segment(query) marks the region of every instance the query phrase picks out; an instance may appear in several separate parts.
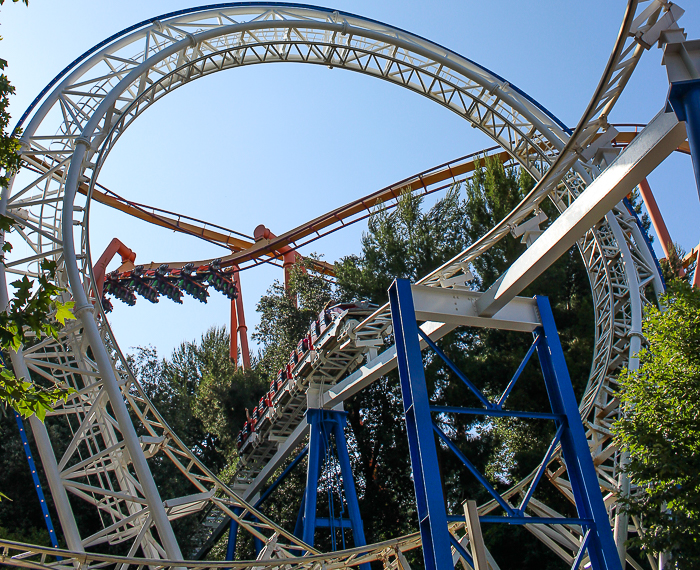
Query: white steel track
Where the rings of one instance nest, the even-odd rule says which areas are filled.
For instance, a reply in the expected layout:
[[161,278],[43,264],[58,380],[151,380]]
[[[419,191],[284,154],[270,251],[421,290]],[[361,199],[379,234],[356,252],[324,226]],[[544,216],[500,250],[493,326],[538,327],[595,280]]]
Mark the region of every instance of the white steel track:
[[[27,164],[3,193],[0,210],[18,221],[15,253],[0,270],[8,280],[14,274],[36,276],[42,258],[58,261],[58,283],[65,288],[64,298],[75,300],[77,321],[64,328],[58,341],[51,339],[31,345],[12,357],[15,370],[24,375],[29,370],[50,382],[76,388],[77,393],[46,420],[68,422],[74,434],[66,452],[58,458],[40,423],[34,426],[41,455],[71,552],[81,552],[103,542],[127,544],[131,562],[83,553],[84,566],[119,566],[124,563],[149,564],[147,559],[180,560],[181,555],[169,521],[211,506],[239,521],[243,528],[275,547],[275,556],[298,567],[344,567],[379,558],[392,567],[402,566],[399,551],[420,545],[417,535],[354,550],[290,560],[292,546],[308,547],[264,517],[206,469],[169,429],[128,369],[93,290],[88,236],[90,195],[109,152],[131,122],[162,97],[178,87],[215,72],[260,63],[291,62],[340,67],[389,81],[418,93],[455,112],[488,135],[539,182],[533,191],[511,214],[465,252],[423,280],[425,285],[450,288],[464,286],[470,263],[538,211],[539,203],[547,197],[564,213],[601,169],[595,140],[604,141],[608,117],[643,52],[660,28],[675,26],[679,12],[667,2],[630,0],[616,45],[602,79],[576,131],[572,135],[544,109],[495,74],[445,48],[407,32],[357,16],[314,7],[277,4],[234,4],[199,8],[152,20],[104,43],[73,64],[31,112],[22,137],[22,156]],[[618,411],[614,395],[616,373],[628,361],[641,320],[641,308],[650,289],[660,290],[659,275],[633,219],[620,204],[578,242],[591,283],[595,307],[596,346],[589,382],[580,407],[612,515],[618,479],[618,451],[612,447],[609,428]],[[348,362],[375,358],[372,349],[388,332],[390,317],[385,306],[358,326],[335,357]],[[193,495],[163,499],[154,484],[146,461],[159,453],[193,483]],[[104,529],[91,537],[81,536],[69,511],[68,493],[94,505],[103,520]],[[581,537],[573,530],[544,527],[530,529],[564,559],[571,561]],[[567,494],[566,468],[555,462],[549,469],[550,479]],[[539,516],[557,516],[550,508],[533,500],[531,509]],[[339,387],[336,403],[348,394],[357,377]],[[258,523],[233,514],[235,506],[255,515]],[[467,540],[462,524],[451,527],[460,540]],[[211,563],[177,563],[179,567],[205,567]],[[86,197],[76,191],[82,183],[91,188]],[[281,565],[275,560],[255,563],[259,566]],[[17,547],[1,542],[8,554]],[[7,281],[0,292],[7,301]],[[516,495],[525,481],[510,491]],[[71,565],[70,559],[52,566]],[[42,549],[28,549],[41,557]]]

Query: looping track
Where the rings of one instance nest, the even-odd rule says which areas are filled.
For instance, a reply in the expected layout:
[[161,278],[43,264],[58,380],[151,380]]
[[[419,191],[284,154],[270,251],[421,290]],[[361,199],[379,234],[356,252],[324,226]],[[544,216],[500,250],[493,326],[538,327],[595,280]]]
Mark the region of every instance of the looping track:
[[[71,556],[91,567],[150,563],[146,559],[179,560],[182,556],[168,520],[201,512],[203,508],[235,519],[249,532],[276,548],[273,555],[293,567],[344,567],[379,558],[391,567],[400,566],[396,552],[420,545],[417,535],[363,548],[291,560],[294,547],[315,552],[256,511],[247,502],[305,431],[298,421],[287,424],[286,443],[269,440],[264,461],[249,459],[233,490],[208,471],[171,431],[131,374],[92,291],[89,227],[90,199],[105,160],[123,132],[140,114],[174,89],[212,73],[241,66],[273,62],[291,62],[340,67],[388,81],[418,93],[453,111],[483,132],[539,182],[531,194],[482,239],[420,282],[434,287],[463,287],[470,263],[533,214],[548,196],[563,213],[601,169],[585,151],[608,126],[607,119],[644,49],[643,37],[662,15],[662,1],[630,2],[612,55],[593,98],[574,134],[567,130],[550,113],[500,77],[453,52],[408,32],[349,14],[308,6],[276,4],[223,4],[189,10],[145,22],[107,40],[70,65],[26,115],[22,152],[26,165],[2,196],[2,210],[18,222],[23,245],[0,271],[5,274],[37,275],[42,258],[58,261],[58,282],[75,302],[77,321],[63,328],[58,341],[47,339],[13,355],[13,365],[18,375],[38,374],[51,382],[74,387],[78,393],[52,413],[70,424],[74,436],[61,458],[55,455],[44,426],[35,421],[33,428],[70,552],[59,566],[69,566]],[[641,329],[641,311],[649,291],[663,288],[654,261],[635,218],[620,204],[578,242],[594,295],[596,343],[590,377],[580,408],[608,506],[613,509],[619,456],[611,441],[609,427],[618,410],[613,396],[616,372],[625,364]],[[336,357],[346,362],[345,371],[366,363],[346,377],[334,376],[335,385],[322,395],[322,406],[333,407],[393,367],[392,348],[376,355],[391,322],[388,308],[384,306],[357,326],[337,347]],[[161,501],[145,460],[158,454],[171,463],[193,484],[193,495]],[[582,538],[577,529],[528,524],[528,529],[570,564]],[[67,492],[94,505],[103,520],[104,529],[91,537],[82,537],[72,515]],[[105,542],[126,544],[129,561],[76,553]],[[565,495],[569,493],[565,467],[555,457],[547,476]],[[335,366],[331,353],[310,372],[309,383],[329,377],[323,366]],[[549,506],[532,500],[529,509],[538,516],[558,516]],[[468,541],[463,524],[456,523],[450,529],[461,542]],[[43,566],[29,553],[25,563],[13,558],[12,564]],[[433,339],[448,333],[449,326],[431,329]],[[259,567],[281,565],[279,560],[257,561]],[[136,431],[129,414],[139,419],[141,433]],[[259,522],[245,520],[245,513],[255,514]],[[178,562],[177,567],[201,567],[197,564]],[[514,497],[525,482],[509,491]],[[244,261],[233,254],[228,263]],[[6,550],[19,548],[1,541]],[[6,280],[1,297],[7,301]],[[308,235],[318,229],[311,222]]]

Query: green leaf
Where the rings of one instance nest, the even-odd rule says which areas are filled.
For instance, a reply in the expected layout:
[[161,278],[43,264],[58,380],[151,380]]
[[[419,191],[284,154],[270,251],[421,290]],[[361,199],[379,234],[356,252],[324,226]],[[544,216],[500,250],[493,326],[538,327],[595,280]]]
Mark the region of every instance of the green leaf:
[[66,320],[75,320],[76,318],[73,313],[72,310],[75,304],[73,301],[64,303],[58,301],[54,301],[57,308],[56,312],[55,317],[63,326]]
[[700,357],[697,349],[700,344],[700,290],[678,280],[668,281],[668,294],[660,299],[662,309],[648,308],[642,327],[648,344],[639,354],[639,369],[623,370],[620,376],[621,391],[619,395],[625,414],[614,426],[615,443],[629,451],[629,463],[625,469],[637,490],[620,500],[627,512],[643,520],[646,531],[644,535],[636,537],[633,542],[649,553],[670,552],[676,568],[681,570],[700,567],[700,543],[697,539],[697,530],[700,526]]
[[4,215],[0,215],[0,230],[3,231],[8,232],[14,227],[14,223],[15,223],[13,219],[9,217]]

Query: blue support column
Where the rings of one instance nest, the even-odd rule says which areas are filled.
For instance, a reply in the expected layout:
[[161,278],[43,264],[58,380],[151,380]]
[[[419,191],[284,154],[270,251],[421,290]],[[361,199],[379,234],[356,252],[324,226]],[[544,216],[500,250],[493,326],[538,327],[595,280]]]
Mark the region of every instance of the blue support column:
[[692,79],[694,80],[680,81],[673,82],[669,91],[668,100],[673,110],[680,121],[686,122],[686,129],[698,192],[700,196],[700,79]]
[[[40,482],[24,426],[21,416],[15,411],[14,413],[20,434],[23,446],[37,494],[39,499],[42,512],[49,535],[50,541],[53,548],[59,548],[57,538],[48,509],[44,494]],[[61,561],[61,556],[56,558]]]
[[580,519],[592,519],[588,540],[588,550],[593,570],[621,570],[620,560],[614,540],[588,444],[580,417],[579,411],[548,299],[539,295],[536,299],[542,323],[543,342],[539,344],[537,350],[548,394],[553,412],[566,416],[566,429],[562,431],[561,441],[562,451]]
[[295,526],[294,535],[303,540],[303,526],[305,507],[305,493],[302,497],[302,501],[299,510]]
[[366,544],[363,526],[354,481],[344,433],[345,417],[345,412],[340,412],[336,411],[330,413],[337,414],[343,414],[337,416],[337,421],[333,422],[334,432],[338,457],[341,468],[343,486],[348,508],[348,515],[353,533],[355,546],[362,546]]
[[[336,528],[342,530],[351,527],[355,546],[362,546],[366,545],[363,526],[344,432],[347,413],[341,411],[317,409],[308,409],[306,415],[307,421],[311,427],[309,445],[306,489],[300,513],[303,511],[303,518],[297,521],[296,535],[301,530],[302,540],[313,547],[316,528],[330,528],[332,533]],[[336,451],[341,470],[345,503],[347,507],[349,520],[336,517],[331,510],[329,518],[316,518],[317,504],[318,482],[324,463],[328,458],[326,445],[332,435],[334,439]],[[369,564],[363,564],[359,567],[363,570],[370,570]]]
[[[235,556],[237,537],[239,526],[238,522],[232,518],[230,522],[226,556],[226,560],[234,560]],[[236,507],[232,510],[236,516],[240,515],[242,511],[241,507]]]
[[304,513],[302,527],[302,540],[308,545],[313,546],[316,526],[316,519],[318,482],[325,453],[325,446],[323,440],[322,426],[319,425],[317,414],[312,413],[318,411],[309,409],[307,412],[307,420],[311,427],[310,432],[306,487],[304,498]]
[[264,546],[264,545],[263,541],[256,536],[253,537],[254,541],[254,547],[256,552],[256,556],[259,555]]
[[[435,439],[435,433],[494,498],[506,515],[480,517],[481,523],[530,524],[557,524],[581,526],[585,537],[582,547],[576,557],[580,560],[588,552],[593,570],[622,570],[599,485],[549,303],[546,297],[536,297],[542,325],[534,331],[535,339],[504,393],[496,402],[491,402],[418,327],[410,284],[408,280],[395,280],[389,290],[392,319],[416,497],[416,501],[426,570],[453,570],[448,521],[464,520],[463,516],[447,516],[438,467]],[[542,476],[543,466],[539,470],[518,508],[511,506],[497,491],[432,419],[431,413],[468,414],[492,417],[510,416],[554,421],[557,428],[556,434],[543,459],[545,466],[559,442],[572,486],[578,518],[557,518],[527,517],[525,510]],[[482,402],[484,408],[462,408],[455,406],[430,406],[419,340],[419,334],[428,345]],[[534,412],[502,409],[504,404],[525,366],[535,351],[538,355],[550,402],[551,412]]]
[[396,279],[389,290],[389,294],[399,373],[414,482],[417,509],[426,570],[453,570],[452,559],[442,486],[438,469],[438,463],[429,403],[412,294],[409,281]]

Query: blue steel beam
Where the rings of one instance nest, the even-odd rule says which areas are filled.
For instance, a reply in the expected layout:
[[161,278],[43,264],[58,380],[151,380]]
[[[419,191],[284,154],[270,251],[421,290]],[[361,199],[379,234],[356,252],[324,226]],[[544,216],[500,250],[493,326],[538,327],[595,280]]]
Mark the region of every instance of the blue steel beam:
[[538,345],[537,351],[541,366],[550,403],[554,412],[566,415],[568,424],[561,437],[562,454],[566,465],[579,516],[593,521],[592,531],[589,536],[588,550],[593,570],[621,570],[621,563],[614,540],[588,444],[580,417],[577,401],[574,393],[549,302],[547,298],[539,296],[536,299],[542,323],[543,342]]
[[426,570],[453,570],[450,543],[441,482],[438,470],[437,454],[430,415],[429,400],[421,353],[415,312],[410,281],[396,279],[390,287],[389,294],[399,374],[414,483],[419,524]]
[[686,122],[686,129],[697,189],[700,196],[700,78],[683,81],[676,81],[671,84],[668,97],[669,103],[679,120]]
[[510,506],[507,502],[493,487],[488,481],[471,462],[440,428],[433,422],[433,428],[439,437],[477,479],[488,492],[511,517],[515,517],[521,515],[517,511]]
[[492,408],[494,407],[483,394],[467,377],[442,351],[435,342],[430,339],[420,328],[417,328],[418,333],[433,351],[437,353],[448,366],[479,400],[482,404],[488,408]]
[[540,336],[535,334],[535,339],[531,345],[526,355],[519,366],[508,385],[499,399],[496,405],[497,409],[501,409],[523,371],[526,365],[529,361],[537,346],[540,340]]
[[[343,486],[348,509],[348,514],[353,532],[355,546],[362,546],[366,544],[363,526],[354,481],[344,433],[344,428],[346,412],[330,411],[332,414],[343,414],[338,416],[338,421],[335,421],[333,425],[335,436],[337,456],[341,467]],[[362,565],[367,570],[369,570],[369,565]],[[328,411],[323,411],[322,414],[328,414]]]
[[564,423],[560,424],[554,437],[536,474],[531,483],[525,496],[522,500],[518,510],[524,512],[541,478],[544,473],[553,453],[561,438],[564,428]]
[[306,455],[310,446],[306,445],[302,450],[290,464],[270,486],[266,490],[257,501],[254,506],[256,509],[261,506],[264,502],[271,494],[286,478],[289,474]]
[[467,551],[454,536],[450,533],[449,539],[452,545],[459,554],[461,556],[466,560],[471,567],[474,568],[474,561],[471,555]]
[[[37,471],[21,416],[15,411],[14,413],[20,434],[24,450],[29,466],[35,487],[46,526],[48,531],[51,544],[53,548],[59,548],[57,538],[42,488],[40,482]],[[57,560],[62,560],[58,556]]]
[[310,408],[307,412],[307,420],[311,427],[310,434],[306,487],[304,497],[304,509],[302,539],[306,544],[313,546],[314,542],[316,526],[315,522],[317,507],[317,501],[318,481],[320,474],[324,456],[325,448],[322,431],[318,425],[315,425],[313,420],[317,419]]
[[[235,556],[239,523],[235,519],[231,519],[229,530],[228,540],[227,547],[226,556],[226,560],[231,561],[235,559]],[[234,514],[239,515],[243,510],[239,507],[235,507],[233,510]]]
[[[481,524],[487,524],[529,525],[531,524],[544,525],[574,525],[587,527],[592,524],[592,519],[574,518],[535,517],[526,516],[522,517],[496,516],[486,515],[478,517]],[[447,515],[448,522],[465,522],[464,514],[460,515]]]
[[566,417],[561,414],[508,410],[472,408],[466,408],[454,406],[430,406],[430,411],[438,413],[456,413],[472,415],[485,415],[497,417],[513,417],[533,419],[537,419],[558,420],[563,421]]
[[343,519],[337,518],[331,519],[327,517],[316,517],[316,528],[330,528],[334,527],[352,529],[352,521],[348,519]]

